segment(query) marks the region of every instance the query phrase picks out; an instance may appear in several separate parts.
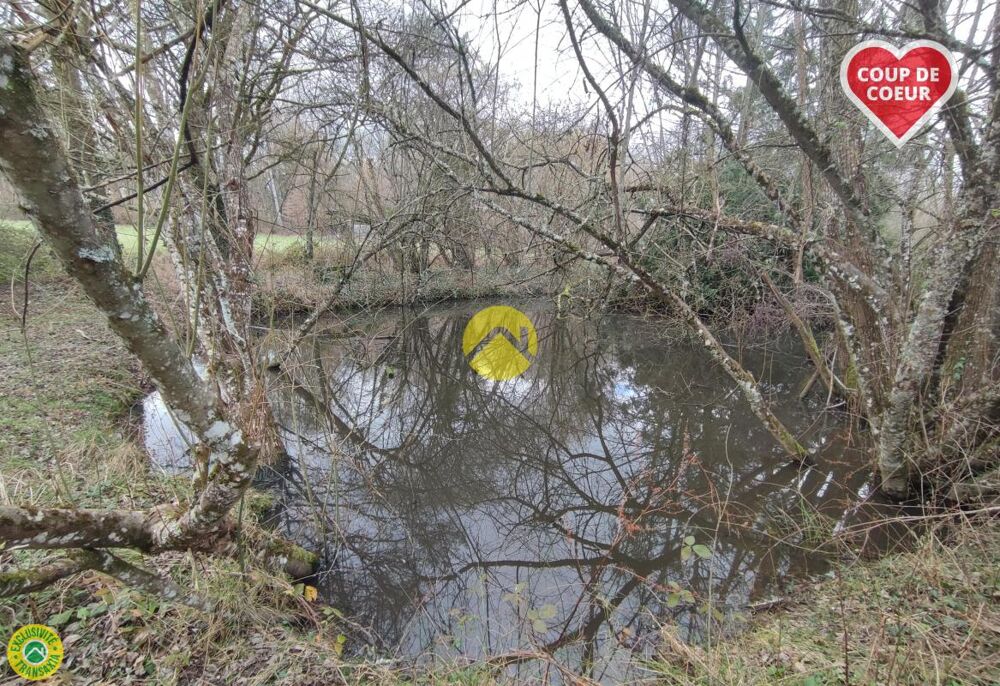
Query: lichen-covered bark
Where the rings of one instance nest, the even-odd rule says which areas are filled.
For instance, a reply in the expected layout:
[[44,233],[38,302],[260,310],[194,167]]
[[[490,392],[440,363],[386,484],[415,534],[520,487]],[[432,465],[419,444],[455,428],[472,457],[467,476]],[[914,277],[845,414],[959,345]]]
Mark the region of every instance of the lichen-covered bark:
[[26,548],[119,547],[132,547],[140,550],[151,551],[155,546],[149,514],[141,511],[22,507],[12,506],[0,506],[0,541],[4,542],[7,549]]
[[6,597],[24,594],[43,589],[62,579],[90,568],[89,564],[79,559],[64,558],[35,568],[10,572],[0,573],[0,597]]
[[[975,144],[967,99],[959,91],[944,118],[963,167],[963,202],[958,223],[934,245],[924,290],[912,318],[907,317],[909,304],[900,293],[885,293],[894,267],[876,226],[869,218],[857,144],[823,140],[774,71],[769,67],[742,31],[742,20],[750,5],[734,4],[731,24],[698,0],[669,0],[680,14],[713,40],[748,77],[800,149],[814,163],[839,201],[845,215],[834,245],[825,237],[808,249],[821,260],[834,281],[840,322],[851,356],[847,385],[861,389],[864,411],[878,435],[877,460],[886,492],[901,497],[909,491],[912,437],[924,434],[928,427],[918,425],[915,408],[923,402],[931,414],[937,399],[932,385],[942,377],[940,363],[945,360],[946,383],[956,376],[955,369],[969,369],[962,390],[974,392],[995,380],[1000,320],[1000,286],[995,277],[995,246],[986,240],[998,232],[996,177],[1000,176],[1000,110],[995,89],[991,91],[991,115],[979,145]],[[581,4],[596,28],[673,94],[700,109],[725,134],[725,122],[624,39],[616,27],[602,18],[586,0]],[[947,42],[947,29],[939,0],[923,0],[917,5],[930,34]],[[836,65],[851,36],[831,30],[829,64]],[[787,210],[785,201],[770,192],[767,178],[744,166],[782,212],[795,223],[796,214]],[[830,21],[853,16],[858,12],[852,2],[835,4]],[[952,331],[946,331],[949,304],[957,303],[963,308]],[[788,236],[750,224],[751,233],[788,240]],[[958,284],[968,282],[968,292],[953,300]],[[995,69],[1000,67],[1000,56],[990,56]],[[971,424],[992,418],[979,416]],[[836,85],[835,72],[827,80]]]
[[908,452],[908,441],[912,428],[913,411],[919,396],[934,369],[949,304],[956,287],[971,262],[981,249],[984,238],[997,229],[997,219],[993,217],[986,198],[974,188],[967,188],[965,195],[965,209],[961,219],[948,235],[939,242],[927,281],[927,285],[901,351],[887,407],[882,422],[878,451],[878,463],[884,491],[896,496],[903,496],[908,492],[913,457]]
[[172,582],[133,565],[104,550],[84,550],[76,552],[73,556],[89,567],[100,571],[121,581],[129,586],[138,590],[205,611],[211,611],[214,607],[213,603],[199,595]]
[[[145,522],[154,548],[192,546],[219,524],[250,482],[258,450],[244,441],[241,431],[226,415],[215,389],[198,375],[190,359],[169,334],[146,299],[142,287],[125,269],[108,235],[97,230],[91,210],[84,199],[62,143],[39,102],[27,59],[4,37],[0,35],[0,166],[21,197],[24,209],[67,270],[107,318],[112,330],[122,338],[129,350],[138,357],[180,419],[187,423],[210,451],[212,468],[206,487],[188,509],[176,517],[161,516]],[[74,539],[72,545],[87,545]]]
[[[993,93],[990,123],[979,146],[966,145],[963,167],[968,185],[977,187],[989,225],[982,250],[974,258],[958,298],[959,311],[948,347],[942,372],[954,382],[952,397],[981,394],[983,390],[1000,383],[1000,365],[996,362],[1000,351],[1000,281],[997,277],[997,265],[1000,258],[1000,147],[1000,88]],[[994,13],[991,64],[994,73],[1000,73],[1000,13]],[[968,116],[967,110],[963,109],[964,120],[956,116],[950,117],[951,126],[957,139],[969,139],[972,135],[966,132]],[[986,415],[993,420],[1000,419],[995,415]]]
[[50,122],[37,99],[29,66],[16,49],[0,36],[0,108],[0,166],[22,197],[22,207],[57,254],[69,274],[81,284],[87,294],[107,316],[111,327],[143,362],[145,367],[160,386],[168,403],[187,412],[193,422],[203,422],[206,430],[216,412],[216,397],[197,375],[191,362],[173,341],[146,299],[140,285],[135,283],[118,258],[110,237],[97,231],[91,210],[80,192],[76,176],[70,166],[57,131]]
[[[989,121],[979,146],[974,146],[964,97],[949,111],[948,126],[962,162],[964,178],[958,221],[938,244],[926,288],[902,349],[878,449],[879,468],[886,491],[896,495],[907,494],[913,461],[908,453],[907,436],[913,420],[913,408],[943,358],[945,372],[954,381],[958,361],[970,364],[970,379],[958,379],[965,396],[975,399],[987,398],[987,403],[968,402],[965,419],[946,429],[941,453],[969,450],[987,463],[997,461],[996,443],[987,436],[985,445],[975,445],[980,432],[968,428],[990,420],[995,407],[989,401],[996,357],[1000,344],[996,337],[1000,312],[998,312],[996,266],[991,260],[996,254],[995,242],[1000,234],[1000,192],[996,183],[1000,173],[1000,90],[993,89]],[[942,341],[953,296],[964,280],[966,292],[958,295],[962,307],[955,332]],[[940,7],[934,0],[923,0],[920,7],[929,30],[943,32]],[[1000,68],[1000,16],[994,16],[994,50],[991,58],[994,69]],[[973,437],[971,443],[958,442],[963,431]],[[978,411],[968,418],[972,408]]]

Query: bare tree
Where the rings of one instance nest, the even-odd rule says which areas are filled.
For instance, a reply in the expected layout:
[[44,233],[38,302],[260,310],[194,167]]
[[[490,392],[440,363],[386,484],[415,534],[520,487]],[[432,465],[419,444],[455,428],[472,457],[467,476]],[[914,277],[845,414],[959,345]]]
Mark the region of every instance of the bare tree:
[[[178,117],[165,126],[176,142],[165,150],[171,163],[152,234],[144,234],[140,208],[138,262],[133,272],[125,265],[113,226],[83,195],[78,168],[92,168],[94,156],[83,146],[74,164],[63,140],[67,129],[90,141],[95,126],[78,117],[63,128],[53,122],[42,100],[49,94],[42,83],[46,66],[29,64],[29,49],[15,45],[6,34],[0,38],[0,158],[5,174],[18,191],[25,212],[74,278],[154,380],[174,414],[197,436],[198,478],[194,499],[187,503],[166,503],[148,511],[51,509],[11,506],[0,507],[0,536],[9,547],[98,549],[125,546],[153,553],[168,550],[231,552],[233,526],[227,514],[250,484],[260,454],[281,450],[263,392],[249,330],[254,223],[244,184],[256,147],[252,142],[265,124],[263,113],[281,89],[292,47],[308,22],[306,16],[287,20],[272,34],[261,30],[270,20],[265,13],[211,6],[196,16],[193,28],[172,44],[180,49]],[[145,295],[144,281],[162,237],[183,288],[190,317],[178,340],[165,326]],[[142,136],[145,92],[137,79],[134,98],[119,90],[112,78],[96,96],[132,100],[138,114],[133,122],[139,198],[154,187],[143,188],[141,176],[146,159]],[[82,48],[70,55],[61,47],[53,53],[54,72],[61,86],[72,80],[76,62],[87,59],[91,68],[110,70],[106,61]],[[153,578],[101,551],[73,557],[113,575]],[[3,592],[23,592],[25,575],[17,573],[2,583]],[[79,31],[87,27],[87,16],[68,13],[61,19]],[[36,571],[45,578],[72,571],[74,563]],[[266,68],[255,81],[245,67],[254,63]],[[197,370],[192,354],[197,351],[207,364],[204,375]],[[190,176],[179,175],[181,154],[186,154]],[[167,116],[162,91],[151,90],[161,97],[158,115]],[[143,63],[138,39],[134,69]],[[81,95],[84,86],[76,83],[74,93]],[[175,188],[182,201],[172,201]]]
[[[921,25],[872,26],[856,4],[812,12],[828,33],[818,36],[826,60],[819,76],[827,106],[837,98],[836,65],[856,34],[936,39],[967,57],[966,83],[975,97],[960,88],[941,117],[958,158],[961,181],[955,218],[927,240],[918,268],[923,270],[923,292],[911,293],[912,277],[899,275],[898,249],[887,242],[872,188],[876,182],[861,162],[865,145],[858,117],[836,99],[836,130],[848,133],[832,137],[818,130],[804,108],[812,108],[789,62],[780,75],[766,56],[768,33],[752,37],[745,28],[755,14],[766,28],[778,23],[771,6],[734,3],[728,8],[685,0],[670,2],[671,11],[639,13],[626,32],[626,18],[589,0],[580,0],[576,11],[566,2],[559,3],[581,70],[611,122],[605,169],[578,176],[581,184],[598,178],[602,184],[587,204],[574,206],[523,181],[525,165],[555,166],[559,160],[513,157],[490,140],[469,106],[476,84],[466,78],[458,93],[446,92],[384,32],[307,2],[313,9],[361,34],[395,64],[464,134],[463,144],[432,139],[404,117],[388,117],[388,124],[412,140],[454,183],[475,193],[484,206],[578,259],[590,260],[645,288],[677,312],[739,386],[749,404],[789,454],[801,460],[804,451],[769,408],[755,381],[724,349],[687,300],[679,273],[651,273],[633,242],[637,229],[622,218],[620,149],[633,131],[622,129],[628,113],[627,89],[612,101],[606,83],[595,77],[580,46],[580,33],[601,37],[646,76],[649,84],[696,113],[774,206],[776,221],[754,221],[685,203],[683,187],[677,203],[632,210],[661,222],[693,222],[711,230],[750,235],[815,261],[824,275],[820,288],[832,304],[841,348],[840,369],[822,369],[823,376],[843,392],[872,429],[874,460],[886,492],[905,497],[914,481],[923,477],[941,487],[997,469],[997,326],[1000,321],[996,280],[987,275],[993,261],[997,227],[998,126],[995,46],[962,42],[949,31],[941,4],[922,2],[916,17]],[[741,70],[777,127],[774,133],[794,146],[822,178],[825,215],[818,216],[810,200],[796,199],[792,180],[767,169],[746,142],[747,121],[726,113],[701,87],[722,64]],[[647,44],[657,38],[656,26],[686,26],[681,35],[708,36],[715,47],[711,60],[695,60],[694,75],[677,76]],[[447,16],[436,17],[443,41],[452,40],[456,64],[467,54]],[[827,366],[823,356],[815,354],[815,337],[797,323],[818,367]],[[998,39],[995,27],[970,40]],[[458,168],[479,170],[472,181]]]

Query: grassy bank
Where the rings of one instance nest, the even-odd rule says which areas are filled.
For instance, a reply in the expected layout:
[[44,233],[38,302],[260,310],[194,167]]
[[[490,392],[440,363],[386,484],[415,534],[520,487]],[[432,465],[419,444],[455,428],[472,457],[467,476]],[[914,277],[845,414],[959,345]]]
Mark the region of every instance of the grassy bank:
[[[707,647],[684,645],[665,627],[658,659],[643,668],[652,683],[697,684],[839,684],[847,677],[852,684],[988,684],[1000,681],[1000,536],[994,523],[972,525],[927,533],[917,549],[874,562],[843,565],[834,578],[802,586],[778,608],[751,617],[746,632]],[[490,683],[499,679],[484,665],[443,666],[433,673],[344,655],[354,647],[351,628],[336,610],[308,600],[302,587],[256,563],[251,545],[243,560],[172,554],[148,559],[133,553],[127,557],[217,602],[218,610],[208,614],[142,594],[93,572],[75,576],[33,596],[0,600],[0,634],[7,636],[17,626],[35,622],[55,625],[64,639],[67,658],[59,675],[67,682],[153,684]],[[187,479],[164,475],[150,467],[141,446],[134,407],[149,385],[143,374],[91,305],[42,248],[33,261],[27,325],[22,334],[20,316],[5,305],[0,316],[0,503],[138,508],[191,495]],[[31,231],[0,230],[0,277],[8,284],[35,240]],[[58,555],[0,550],[4,563],[26,567]],[[245,509],[244,531],[261,536],[251,507]],[[14,300],[20,310],[23,284],[17,280]],[[11,674],[0,665],[0,682]]]
[[[180,553],[144,559],[138,554],[123,555],[217,602],[218,609],[210,615],[141,594],[97,573],[86,572],[29,597],[0,599],[0,636],[8,637],[17,626],[43,622],[59,629],[67,652],[61,672],[64,682],[109,683],[317,683],[346,668],[338,658],[343,646],[338,618],[304,599],[302,587],[257,565],[250,550],[243,570],[235,559],[194,558]],[[148,389],[148,381],[91,304],[42,248],[33,260],[25,331],[9,304],[0,313],[0,504],[144,509],[159,502],[187,499],[191,492],[187,478],[167,476],[150,467],[142,448],[134,405]],[[7,227],[0,231],[0,276],[7,285],[34,243],[33,233]],[[22,569],[59,557],[58,553],[6,551],[0,546],[2,563]],[[256,534],[253,507],[245,509],[244,527],[250,537]],[[23,283],[16,282],[15,299],[20,311]],[[1,683],[12,676],[5,664],[0,669]]]
[[[300,238],[296,236],[276,233],[268,233],[255,236],[255,250],[262,252],[273,250],[281,251],[301,242]],[[134,256],[137,250],[138,238],[135,226],[124,224],[118,224],[115,229],[124,254]],[[30,222],[26,220],[0,219],[0,231],[8,231],[23,234],[33,234],[34,230]],[[147,247],[152,243],[151,228],[147,230],[144,243]]]
[[988,685],[1000,683],[1000,531],[995,522],[983,521],[948,526],[925,534],[916,549],[877,560],[841,566],[830,578],[803,586],[777,608],[754,617],[747,631],[708,649],[681,644],[667,629],[660,659],[650,667],[665,683],[719,685],[789,684],[811,686],[834,684],[893,684]]
[[[418,274],[399,272],[384,261],[373,260],[358,268],[337,297],[336,309],[349,309],[496,297],[522,298],[549,295],[563,288],[559,279],[538,278],[539,268],[509,267],[477,270],[474,274],[464,269],[436,265]],[[292,314],[308,311],[326,300],[355,256],[357,249],[329,236],[316,236],[313,260],[306,260],[305,240],[298,235],[270,232],[255,236],[255,307],[262,316]],[[20,220],[0,220],[0,232],[8,234],[19,247],[0,256],[0,272],[7,274],[5,283],[9,283],[11,271],[18,269],[35,233],[29,222]],[[138,238],[134,225],[117,225],[116,231],[127,265],[136,261]],[[572,280],[575,286],[563,296],[568,300],[588,297],[604,283],[599,280],[590,281],[579,277]],[[169,262],[161,244],[155,264],[165,283],[173,283]],[[36,257],[36,269],[45,269],[49,262],[44,249]],[[144,241],[147,249],[153,244],[148,232]]]

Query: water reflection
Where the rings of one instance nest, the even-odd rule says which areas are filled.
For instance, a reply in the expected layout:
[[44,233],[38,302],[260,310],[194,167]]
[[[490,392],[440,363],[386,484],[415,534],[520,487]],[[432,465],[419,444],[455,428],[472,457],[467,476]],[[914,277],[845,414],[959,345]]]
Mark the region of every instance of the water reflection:
[[865,479],[854,458],[836,441],[838,426],[810,424],[820,413],[795,399],[810,370],[793,341],[731,350],[762,380],[783,418],[818,455],[812,467],[789,465],[729,382],[693,340],[663,336],[663,326],[621,316],[596,322],[559,317],[549,308],[521,304],[538,329],[540,348],[536,362],[521,378],[497,384],[475,375],[461,354],[461,332],[476,306],[437,308],[419,315],[397,311],[348,318],[307,341],[273,381],[270,392],[292,459],[271,474],[282,505],[274,523],[291,537],[322,553],[324,564],[317,582],[328,601],[373,630],[383,651],[404,654],[512,655],[510,669],[532,669],[517,662],[518,651],[542,650],[599,679],[621,680],[625,653],[649,651],[659,624],[670,623],[689,640],[733,623],[750,600],[772,595],[785,578],[824,570],[825,561],[808,546],[810,527],[832,526]]

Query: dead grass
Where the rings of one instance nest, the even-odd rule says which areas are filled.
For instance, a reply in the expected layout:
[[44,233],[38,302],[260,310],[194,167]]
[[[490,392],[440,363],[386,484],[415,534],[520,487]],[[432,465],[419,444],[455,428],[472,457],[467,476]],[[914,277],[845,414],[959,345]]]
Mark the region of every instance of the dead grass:
[[927,533],[916,550],[842,568],[834,578],[799,589],[791,603],[777,611],[755,618],[750,629],[734,639],[709,648],[692,647],[679,642],[669,629],[664,631],[664,649],[653,669],[668,684],[797,684],[815,686],[823,684],[995,684],[1000,682],[1000,529],[995,521],[980,521]]
[[[354,273],[337,298],[336,307],[342,309],[366,308],[484,298],[510,298],[515,299],[549,296],[555,288],[545,280],[532,280],[532,272],[522,269],[506,269],[472,275],[466,270],[436,267],[421,274],[402,274],[375,266]],[[255,294],[255,307],[260,314],[299,312],[307,311],[326,300],[336,287],[343,271],[328,264],[317,266],[282,263],[257,273],[259,288]]]

